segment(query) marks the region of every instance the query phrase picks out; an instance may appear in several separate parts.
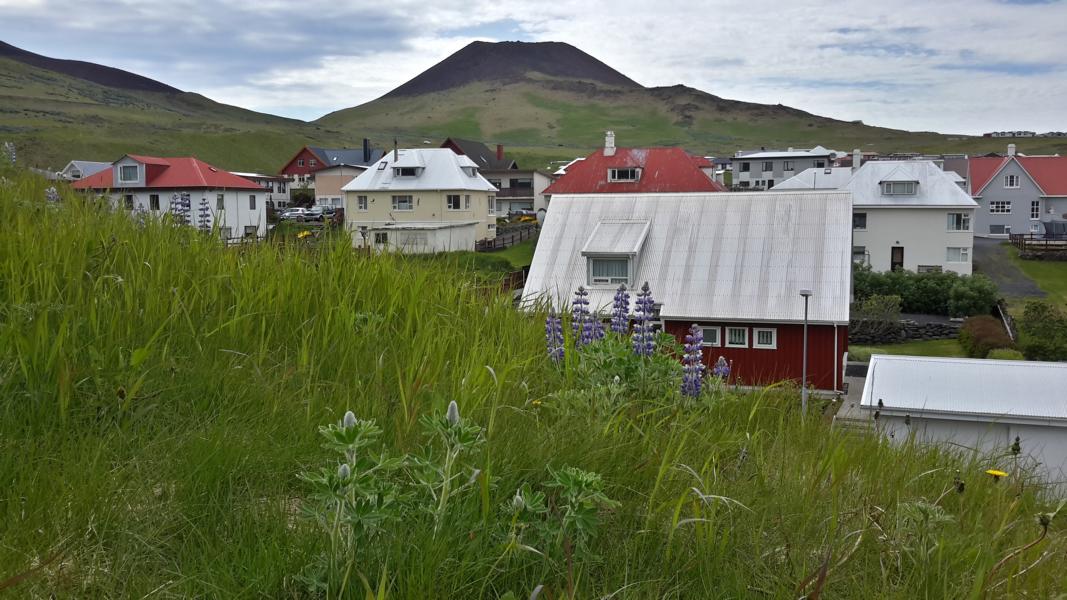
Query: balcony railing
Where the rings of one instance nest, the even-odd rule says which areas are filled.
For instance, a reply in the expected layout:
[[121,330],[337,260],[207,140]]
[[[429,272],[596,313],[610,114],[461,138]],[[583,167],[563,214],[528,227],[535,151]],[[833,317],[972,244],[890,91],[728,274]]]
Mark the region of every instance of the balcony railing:
[[535,194],[532,187],[503,187],[495,194],[499,198],[533,198]]

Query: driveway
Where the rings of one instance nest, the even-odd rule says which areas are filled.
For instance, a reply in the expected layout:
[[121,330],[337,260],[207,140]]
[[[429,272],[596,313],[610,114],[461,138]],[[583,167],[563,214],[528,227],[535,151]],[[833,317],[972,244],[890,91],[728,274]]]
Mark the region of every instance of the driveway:
[[973,262],[974,270],[990,277],[997,286],[1002,296],[1007,298],[1030,297],[1042,297],[1046,295],[1033,280],[1023,273],[1012,261],[1008,252],[1009,246],[999,239],[981,238],[975,236],[974,241],[974,251]]

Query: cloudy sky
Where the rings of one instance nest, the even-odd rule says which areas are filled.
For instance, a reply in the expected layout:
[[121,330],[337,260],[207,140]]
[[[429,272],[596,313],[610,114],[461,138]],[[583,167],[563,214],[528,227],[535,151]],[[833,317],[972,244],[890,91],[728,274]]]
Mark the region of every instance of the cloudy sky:
[[376,98],[474,40],[562,41],[573,44],[646,86],[685,84],[727,98],[788,105],[827,116],[904,129],[972,133],[1003,129],[1067,130],[1067,53],[1064,48],[1067,0],[894,0],[890,2],[854,2],[649,0],[506,0],[393,0],[389,2],[299,0],[172,0],[165,2],[137,0],[0,0],[0,40],[44,55],[93,61],[137,72],[176,87],[247,108],[308,120]]

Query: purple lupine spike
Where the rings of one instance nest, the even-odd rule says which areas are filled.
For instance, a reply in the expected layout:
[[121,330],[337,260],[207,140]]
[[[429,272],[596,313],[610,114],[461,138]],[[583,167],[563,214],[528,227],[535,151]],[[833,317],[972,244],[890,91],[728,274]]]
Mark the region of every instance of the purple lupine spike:
[[583,287],[579,285],[572,303],[572,332],[574,333],[576,346],[580,346],[585,345],[593,341],[593,327],[589,309],[588,291]]
[[202,197],[199,206],[197,220],[197,226],[199,230],[206,232],[210,231],[212,225],[211,212],[206,197]]
[[705,367],[702,360],[702,350],[703,338],[702,329],[693,323],[685,339],[684,352],[682,359],[683,367],[683,378],[681,386],[682,395],[697,399],[700,395]]
[[717,360],[712,370],[712,375],[721,379],[725,379],[729,377],[732,366],[732,360],[729,364],[725,358],[726,357],[720,356]]
[[611,324],[611,330],[620,335],[624,335],[628,334],[629,322],[630,297],[625,285],[620,285],[615,295],[613,305]]
[[548,355],[557,364],[563,360],[564,356],[564,343],[561,320],[554,310],[551,310],[546,318],[546,342]]
[[49,186],[45,191],[45,195],[46,201],[52,203],[56,203],[60,201],[61,197],[58,191],[54,186]]
[[190,220],[189,216],[191,207],[189,194],[185,192],[172,194],[170,211],[176,223],[183,225],[190,225]]
[[5,141],[2,145],[2,150],[6,158],[12,166],[16,165],[17,161],[17,152],[15,144],[11,142]]
[[592,328],[592,341],[597,341],[602,340],[605,336],[605,330],[603,324],[600,319],[594,316],[591,320]]
[[635,354],[642,356],[651,356],[654,352],[655,347],[654,334],[651,323],[654,311],[654,303],[648,283],[644,282],[640,291],[636,294],[637,298],[635,302],[635,322],[632,337],[632,344]]

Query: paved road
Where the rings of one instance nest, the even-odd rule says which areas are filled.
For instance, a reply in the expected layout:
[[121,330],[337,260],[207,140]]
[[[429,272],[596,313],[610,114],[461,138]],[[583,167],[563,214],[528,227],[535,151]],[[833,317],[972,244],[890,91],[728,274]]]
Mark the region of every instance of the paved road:
[[1009,246],[1002,244],[1002,240],[986,238],[980,238],[976,236],[974,240],[974,253],[973,262],[975,270],[990,277],[998,287],[1002,296],[1007,297],[1042,297],[1046,295],[1033,280],[1024,274],[1011,260],[1008,254]]

